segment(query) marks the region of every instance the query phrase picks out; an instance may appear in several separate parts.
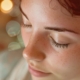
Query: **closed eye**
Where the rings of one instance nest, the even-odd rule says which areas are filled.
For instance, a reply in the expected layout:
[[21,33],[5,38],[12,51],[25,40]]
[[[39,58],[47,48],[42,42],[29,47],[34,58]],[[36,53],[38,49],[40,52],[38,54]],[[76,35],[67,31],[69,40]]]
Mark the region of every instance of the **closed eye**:
[[50,35],[51,40],[53,44],[54,45],[59,48],[67,48],[68,47],[70,43],[63,44],[59,43],[57,43]]
[[22,23],[22,27],[27,28],[31,28],[33,26],[31,25],[30,25]]

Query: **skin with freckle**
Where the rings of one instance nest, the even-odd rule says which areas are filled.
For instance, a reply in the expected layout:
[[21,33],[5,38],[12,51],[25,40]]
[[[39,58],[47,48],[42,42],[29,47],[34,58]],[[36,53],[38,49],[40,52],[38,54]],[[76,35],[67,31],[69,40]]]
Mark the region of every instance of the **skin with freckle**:
[[[21,28],[22,36],[25,46],[25,48],[23,52],[23,55],[27,61],[30,67],[31,65],[33,68],[46,73],[51,73],[51,74],[45,77],[37,77],[31,74],[32,78],[32,80],[80,80],[80,16],[76,17],[72,17],[71,15],[65,8],[61,6],[57,0],[53,0],[51,4],[52,5],[54,5],[53,8],[54,9],[50,8],[50,0],[22,0],[21,5],[21,7],[24,13],[27,15],[28,19],[22,13],[23,23]],[[72,31],[73,32],[67,31],[61,31],[46,29],[46,27],[50,28],[54,28],[55,27],[60,29],[64,28]]]

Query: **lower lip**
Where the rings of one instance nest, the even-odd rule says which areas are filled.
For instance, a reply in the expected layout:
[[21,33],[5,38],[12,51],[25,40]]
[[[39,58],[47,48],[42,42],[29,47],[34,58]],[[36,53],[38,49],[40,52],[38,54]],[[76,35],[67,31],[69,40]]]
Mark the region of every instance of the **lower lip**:
[[37,71],[33,69],[29,66],[29,70],[32,75],[38,77],[43,77],[51,75],[49,74],[51,73],[45,73],[38,71]]

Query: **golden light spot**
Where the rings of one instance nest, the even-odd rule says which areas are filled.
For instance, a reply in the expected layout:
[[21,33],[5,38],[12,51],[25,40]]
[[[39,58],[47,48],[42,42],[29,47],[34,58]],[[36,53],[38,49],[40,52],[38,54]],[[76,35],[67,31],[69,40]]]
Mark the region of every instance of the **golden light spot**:
[[11,0],[3,0],[1,3],[1,11],[5,13],[7,13],[11,11],[13,7],[13,4]]

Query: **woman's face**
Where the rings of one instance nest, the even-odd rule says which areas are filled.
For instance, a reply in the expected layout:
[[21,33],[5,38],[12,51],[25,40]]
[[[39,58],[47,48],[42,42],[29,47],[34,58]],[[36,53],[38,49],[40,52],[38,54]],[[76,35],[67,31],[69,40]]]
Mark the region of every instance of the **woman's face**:
[[[80,80],[80,17],[72,17],[70,13],[64,8],[59,4],[57,0],[53,0],[50,2],[51,0],[22,0],[21,5],[22,11],[23,23],[21,28],[23,40],[25,45],[25,49],[24,50],[23,55],[27,61],[29,65],[29,69],[31,73],[33,80]],[[49,73],[50,74],[45,74],[33,71],[31,68],[45,73]]]

